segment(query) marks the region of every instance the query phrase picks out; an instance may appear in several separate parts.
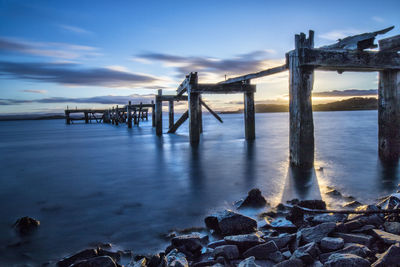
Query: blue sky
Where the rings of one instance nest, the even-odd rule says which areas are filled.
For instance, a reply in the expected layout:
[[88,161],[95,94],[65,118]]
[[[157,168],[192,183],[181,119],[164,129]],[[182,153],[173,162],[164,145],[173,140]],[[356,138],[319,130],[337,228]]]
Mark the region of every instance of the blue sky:
[[[93,107],[103,107],[126,100],[132,95],[132,100],[150,101],[156,89],[163,88],[166,94],[171,94],[189,71],[199,71],[199,82],[217,82],[224,79],[225,74],[230,77],[283,64],[285,52],[293,49],[294,34],[311,29],[315,31],[315,46],[319,46],[334,43],[336,39],[349,35],[377,30],[393,25],[397,28],[379,38],[400,34],[400,1],[188,1],[0,1],[0,113],[39,112],[53,112],[63,110],[66,106]],[[354,89],[377,89],[377,73],[350,73],[316,72],[314,92]],[[261,103],[284,102],[288,89],[288,77],[287,72],[273,76],[252,81],[257,85],[256,102]],[[243,99],[239,94],[218,96],[204,96],[215,109],[232,108]]]

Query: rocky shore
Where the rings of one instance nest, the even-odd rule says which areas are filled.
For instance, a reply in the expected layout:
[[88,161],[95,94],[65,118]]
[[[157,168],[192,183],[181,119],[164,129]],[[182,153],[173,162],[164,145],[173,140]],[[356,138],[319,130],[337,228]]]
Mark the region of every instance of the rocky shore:
[[[263,212],[252,218],[235,211],[227,210],[208,216],[204,220],[207,231],[182,234],[169,233],[170,244],[164,251],[154,255],[135,255],[129,251],[112,252],[110,244],[101,244],[97,248],[87,249],[58,261],[55,266],[64,267],[95,267],[99,266],[114,267],[120,266],[137,267],[158,267],[171,266],[180,267],[193,266],[197,267],[210,266],[237,266],[241,267],[274,266],[278,267],[293,266],[375,266],[400,266],[400,190],[382,199],[374,205],[364,205],[350,198],[342,210],[328,210],[324,200],[308,200],[300,201],[296,199],[281,204],[267,212]],[[258,189],[253,189],[243,201],[237,203],[238,211],[263,207],[269,204]],[[33,219],[24,217],[18,221],[15,226],[20,233],[26,234],[40,225]],[[341,197],[340,191],[330,190],[332,196]]]

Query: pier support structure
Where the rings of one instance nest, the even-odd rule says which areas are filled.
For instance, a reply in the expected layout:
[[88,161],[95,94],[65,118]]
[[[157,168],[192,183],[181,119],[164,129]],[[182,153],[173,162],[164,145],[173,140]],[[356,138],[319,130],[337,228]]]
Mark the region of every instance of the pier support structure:
[[162,91],[160,88],[158,91],[158,95],[156,95],[155,112],[155,117],[156,131],[156,135],[161,136],[162,134],[162,98],[161,100],[162,95]]
[[127,114],[127,122],[128,128],[132,128],[132,114],[131,105],[131,101],[128,102],[127,111],[126,110]]
[[308,40],[304,33],[295,36],[295,50],[288,53],[289,77],[289,108],[290,128],[289,135],[290,163],[296,167],[311,168],[314,162],[314,129],[312,108],[311,93],[313,86],[314,66],[301,66],[299,59],[301,55],[301,49],[308,48],[313,48],[314,44],[314,32],[310,30]]
[[[254,96],[254,92],[245,92],[244,95],[244,116],[245,132],[245,136],[246,140],[254,140],[255,138],[255,113]],[[250,84],[250,80],[246,80],[248,81],[245,81],[246,84]]]
[[175,101],[171,100],[167,102],[169,102],[169,130],[172,126],[173,128],[174,122],[174,102]]

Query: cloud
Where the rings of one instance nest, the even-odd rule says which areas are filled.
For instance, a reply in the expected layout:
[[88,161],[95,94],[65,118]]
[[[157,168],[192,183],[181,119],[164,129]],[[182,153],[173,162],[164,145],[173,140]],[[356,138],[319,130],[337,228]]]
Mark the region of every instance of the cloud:
[[28,42],[28,41],[11,38],[0,37],[0,53],[14,53],[35,56],[49,57],[59,59],[66,59],[70,60],[75,59],[90,58],[102,55],[97,50],[97,48],[89,46],[63,43],[43,42]]
[[141,60],[146,62],[153,61],[163,62],[165,66],[174,68],[177,72],[177,77],[182,78],[187,74],[191,72],[199,72],[199,75],[203,78],[202,81],[206,80],[213,81],[220,81],[223,79],[224,75],[231,76],[259,71],[263,69],[268,68],[271,64],[268,59],[272,57],[276,52],[272,50],[258,50],[245,54],[241,54],[229,59],[223,59],[210,57],[188,56],[187,57],[170,54],[150,52],[138,55],[133,59],[136,61]]
[[315,97],[342,97],[361,96],[375,96],[378,94],[378,90],[376,89],[361,90],[357,89],[351,89],[347,90],[337,90],[318,92],[314,92],[312,95]]
[[48,92],[45,90],[31,90],[27,89],[29,90],[21,90],[21,92],[32,93],[40,94],[44,94]]
[[84,68],[78,64],[69,63],[19,62],[0,61],[0,78],[10,78],[43,82],[55,83],[64,85],[85,86],[121,87],[138,88],[148,87],[154,84],[161,79],[145,74],[140,74],[107,68]]
[[345,38],[345,37],[357,34],[358,34],[362,31],[360,31],[356,29],[346,29],[342,30],[335,30],[319,35],[319,37],[328,40],[336,41],[339,39]]
[[63,24],[58,26],[62,27],[61,28],[70,32],[80,34],[92,34],[92,32],[79,27],[68,25]]
[[382,17],[377,16],[373,16],[372,19],[373,20],[377,22],[382,23],[385,21]]
[[0,105],[15,105],[31,103],[43,103],[47,104],[62,103],[75,103],[98,104],[121,105],[126,105],[130,101],[137,104],[141,102],[144,103],[150,103],[154,98],[154,94],[141,95],[135,94],[124,96],[115,96],[111,95],[103,96],[99,96],[83,98],[77,98],[55,97],[29,100],[11,99],[0,99]]

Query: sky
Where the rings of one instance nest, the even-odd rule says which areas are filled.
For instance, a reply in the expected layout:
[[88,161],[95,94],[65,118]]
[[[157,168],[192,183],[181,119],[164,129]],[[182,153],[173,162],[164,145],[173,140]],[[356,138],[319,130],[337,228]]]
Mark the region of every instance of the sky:
[[[72,0],[66,1],[10,1],[0,0],[0,114],[27,113],[48,113],[61,112],[67,107],[98,108],[131,102],[150,102],[157,89],[163,89],[163,94],[173,94],[186,75],[192,71],[198,71],[200,83],[218,82],[239,75],[258,71],[283,64],[286,53],[294,48],[294,35],[311,29],[315,31],[315,47],[335,43],[339,38],[360,33],[374,31],[394,25],[395,29],[377,39],[400,34],[400,0],[376,1],[241,1],[237,0],[223,1],[101,1]],[[376,94],[378,73],[342,73],[315,71],[314,103],[346,96],[369,96]],[[257,85],[256,103],[287,103],[289,73],[285,72],[251,81]],[[244,96],[239,95],[205,95],[204,99],[216,110],[240,108]]]

